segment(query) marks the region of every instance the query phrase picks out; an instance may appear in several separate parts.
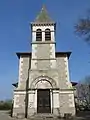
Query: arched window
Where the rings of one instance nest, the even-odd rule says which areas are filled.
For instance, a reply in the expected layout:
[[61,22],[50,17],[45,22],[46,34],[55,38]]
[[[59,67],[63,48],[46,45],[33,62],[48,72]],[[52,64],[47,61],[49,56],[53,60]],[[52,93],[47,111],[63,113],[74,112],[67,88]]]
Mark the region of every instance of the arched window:
[[50,29],[46,29],[45,32],[45,41],[50,41],[51,39],[51,33]]
[[42,41],[42,33],[41,29],[37,29],[36,32],[36,41]]

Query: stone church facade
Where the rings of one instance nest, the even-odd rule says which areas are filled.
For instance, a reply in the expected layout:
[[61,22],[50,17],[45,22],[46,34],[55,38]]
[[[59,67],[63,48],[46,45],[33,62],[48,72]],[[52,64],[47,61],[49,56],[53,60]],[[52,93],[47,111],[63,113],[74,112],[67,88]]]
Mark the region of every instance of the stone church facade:
[[13,114],[12,112],[13,117],[17,117],[19,116],[26,117],[30,117],[33,115],[40,113],[48,113],[52,114],[56,116],[60,116],[58,115],[64,116],[65,113],[70,113],[75,116],[74,92],[70,81],[69,74],[69,69],[68,62],[71,52],[56,52],[56,43],[55,36],[56,28],[56,24],[49,16],[45,7],[42,7],[42,9],[40,13],[35,20],[35,21],[31,23],[32,40],[31,43],[32,48],[32,52],[28,52],[20,53],[22,52],[17,53],[17,55],[19,59],[19,71],[18,86],[14,89],[13,106]]

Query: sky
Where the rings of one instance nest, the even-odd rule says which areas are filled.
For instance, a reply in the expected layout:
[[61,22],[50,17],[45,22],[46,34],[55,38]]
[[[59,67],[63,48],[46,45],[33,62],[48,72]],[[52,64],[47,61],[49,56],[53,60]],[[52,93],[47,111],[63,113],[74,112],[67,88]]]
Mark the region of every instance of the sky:
[[79,18],[85,17],[87,14],[87,10],[90,9],[90,0],[0,0],[0,100],[3,100],[12,98],[13,92],[13,88],[12,83],[14,83],[18,81],[18,59],[16,55],[16,52],[24,52],[31,51],[30,40],[31,42],[31,37],[30,22],[33,22],[40,11],[42,7],[43,3],[45,5],[52,19],[57,23],[56,36],[56,50],[59,51],[70,51],[72,52],[71,56],[69,60],[70,70],[70,80],[73,81],[77,81],[77,82],[85,77],[85,76],[90,75],[90,46],[86,43],[84,42],[83,38],[76,36],[74,27],[77,22]]

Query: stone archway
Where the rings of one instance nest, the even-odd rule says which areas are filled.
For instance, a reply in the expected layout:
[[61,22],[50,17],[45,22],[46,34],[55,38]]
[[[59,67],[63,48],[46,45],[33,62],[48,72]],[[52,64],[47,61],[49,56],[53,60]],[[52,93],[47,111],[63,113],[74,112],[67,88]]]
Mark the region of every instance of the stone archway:
[[[42,84],[43,85],[42,90],[44,88],[45,89],[45,86],[46,86],[46,90],[47,88],[57,88],[56,82],[51,78],[47,76],[39,76],[39,77],[37,77],[36,79],[32,81],[32,82],[30,86],[31,89],[35,89],[35,88],[38,88],[39,90],[40,84]],[[43,83],[43,84],[42,83]],[[38,87],[39,86],[39,87]]]
[[35,86],[35,89],[51,89],[52,87],[52,85],[50,84],[51,83],[46,80],[42,79],[43,80],[38,81]]

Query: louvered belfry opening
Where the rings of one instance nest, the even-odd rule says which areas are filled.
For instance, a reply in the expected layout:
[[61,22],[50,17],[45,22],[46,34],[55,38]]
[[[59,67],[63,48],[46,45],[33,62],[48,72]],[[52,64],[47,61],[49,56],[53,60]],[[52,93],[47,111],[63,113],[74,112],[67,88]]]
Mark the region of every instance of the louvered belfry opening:
[[36,32],[36,41],[42,41],[42,30],[41,29],[37,29]]
[[45,41],[50,41],[51,39],[51,33],[50,29],[46,29],[45,32]]

